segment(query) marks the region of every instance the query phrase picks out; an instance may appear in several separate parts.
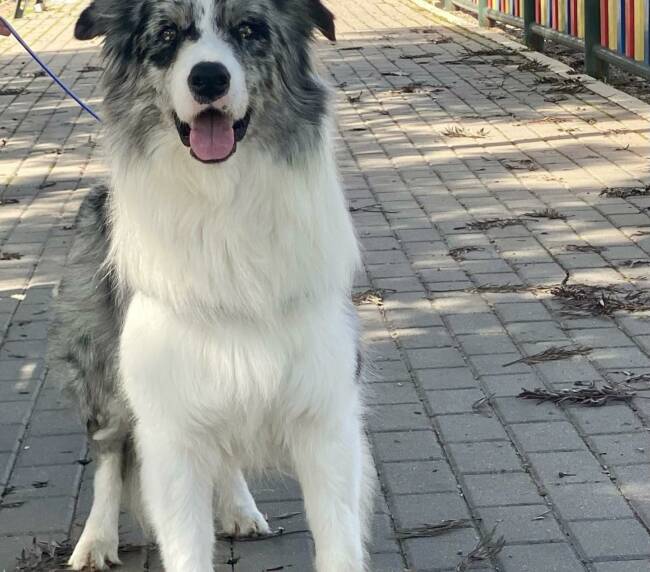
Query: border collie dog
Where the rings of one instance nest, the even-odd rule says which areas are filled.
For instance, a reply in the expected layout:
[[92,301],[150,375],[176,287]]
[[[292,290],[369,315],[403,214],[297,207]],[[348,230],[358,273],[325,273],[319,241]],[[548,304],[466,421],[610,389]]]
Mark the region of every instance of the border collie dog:
[[68,386],[79,403],[96,459],[93,508],[69,562],[74,570],[118,563],[118,517],[121,497],[133,489],[142,503],[142,512],[159,545],[167,572],[208,572],[213,570],[213,506],[225,533],[233,535],[269,534],[269,526],[256,506],[244,477],[245,472],[273,468],[292,473],[299,480],[315,545],[317,572],[361,572],[367,569],[366,542],[374,477],[363,426],[357,317],[350,300],[352,277],[361,257],[335,166],[328,90],[316,74],[311,61],[311,35],[317,30],[334,41],[334,16],[317,0],[96,0],[81,13],[74,32],[78,39],[103,38],[104,139],[111,180],[90,192],[79,213],[78,234],[60,290],[52,343],[54,355],[72,366]]

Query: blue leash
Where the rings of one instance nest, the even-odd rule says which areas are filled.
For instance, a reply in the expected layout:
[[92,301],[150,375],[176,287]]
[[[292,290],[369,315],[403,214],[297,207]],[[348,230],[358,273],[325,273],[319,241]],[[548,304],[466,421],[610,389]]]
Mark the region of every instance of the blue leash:
[[17,32],[9,22],[4,17],[0,16],[0,22],[5,25],[14,37],[36,62],[54,82],[84,110],[92,116],[96,121],[101,122],[101,120],[97,114],[74,93],[71,89],[67,87],[47,65],[29,46]]

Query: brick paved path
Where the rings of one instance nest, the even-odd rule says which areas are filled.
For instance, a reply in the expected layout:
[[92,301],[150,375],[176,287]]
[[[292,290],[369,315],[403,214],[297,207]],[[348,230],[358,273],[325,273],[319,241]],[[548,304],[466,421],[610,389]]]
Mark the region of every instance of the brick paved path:
[[[603,188],[641,186],[648,181],[649,130],[643,117],[598,94],[577,88],[520,56],[497,51],[491,43],[434,20],[407,0],[330,1],[338,17],[340,43],[333,47],[321,42],[320,59],[339,88],[340,160],[354,218],[365,249],[366,274],[359,278],[359,290],[384,290],[383,306],[369,301],[359,304],[376,370],[369,392],[369,425],[383,493],[376,506],[372,572],[451,570],[492,528],[507,541],[501,553],[477,567],[512,572],[637,572],[650,569],[650,444],[647,436],[650,382],[634,383],[639,395],[632,403],[593,408],[534,404],[514,397],[524,388],[562,389],[593,382],[620,381],[630,374],[650,372],[650,311],[622,311],[605,318],[567,314],[545,286],[556,285],[570,272],[571,282],[644,289],[649,285],[647,261],[650,250],[650,196],[600,197]],[[9,40],[0,40],[0,167],[3,197],[21,201],[0,206],[1,252],[22,254],[20,259],[0,260],[0,316],[5,340],[0,353],[0,486],[5,490],[0,509],[0,568],[11,570],[16,556],[32,537],[60,539],[77,533],[88,505],[91,464],[86,466],[83,431],[55,391],[57,372],[44,373],[43,360],[48,303],[62,271],[75,212],[89,185],[103,170],[93,151],[96,126],[42,77]],[[287,516],[302,509],[295,485],[271,480],[254,486],[261,509],[292,534],[280,539],[220,546],[218,571],[309,570],[311,543],[301,515]],[[96,104],[96,49],[69,40],[75,4],[19,24],[34,44],[81,95]],[[460,518],[462,527],[435,537],[396,541],[394,530]],[[553,346],[589,346],[588,355],[530,365],[512,362]],[[154,552],[143,549],[128,553],[126,571],[162,570]],[[504,228],[466,227],[471,221],[523,218]],[[562,218],[536,218],[525,213],[556,209]],[[123,542],[142,542],[131,526],[123,526]]]

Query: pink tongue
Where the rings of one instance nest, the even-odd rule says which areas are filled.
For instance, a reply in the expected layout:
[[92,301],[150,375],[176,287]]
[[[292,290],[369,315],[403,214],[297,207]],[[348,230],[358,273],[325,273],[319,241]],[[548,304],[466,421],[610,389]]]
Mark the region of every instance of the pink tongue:
[[231,154],[235,144],[235,136],[231,120],[226,116],[218,113],[206,112],[198,116],[192,121],[190,135],[190,146],[195,155],[202,161],[216,161],[225,159]]

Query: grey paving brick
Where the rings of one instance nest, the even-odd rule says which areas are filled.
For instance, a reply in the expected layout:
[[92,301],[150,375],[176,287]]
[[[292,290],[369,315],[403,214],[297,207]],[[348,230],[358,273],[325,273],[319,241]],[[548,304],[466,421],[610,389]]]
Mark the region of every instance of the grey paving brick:
[[507,323],[514,322],[525,322],[550,320],[551,316],[541,302],[525,302],[527,303],[507,304],[496,304],[495,309],[502,320]]
[[461,473],[492,473],[508,471],[522,471],[521,461],[509,441],[484,441],[473,443],[456,443],[448,445],[452,458]]
[[454,344],[453,340],[445,328],[439,327],[434,327],[426,328],[422,327],[420,328],[406,328],[400,329],[395,332],[399,339],[402,346],[409,349],[429,348],[448,347]]
[[368,408],[369,412],[367,418],[368,427],[372,431],[380,431],[403,430],[420,429],[429,427],[429,421],[421,405],[419,404],[404,404],[400,405],[381,405]]
[[447,415],[439,417],[437,420],[442,436],[445,441],[450,443],[459,442],[474,442],[490,440],[503,440],[507,439],[506,433],[499,421],[492,417],[486,417],[476,413],[472,414]]
[[519,361],[523,356],[518,353],[508,353],[502,354],[473,356],[469,359],[479,373],[480,371],[481,375],[491,375],[510,374],[531,373],[531,367]]
[[21,448],[17,463],[19,467],[48,465],[60,465],[77,463],[79,459],[84,458],[86,447],[86,439],[85,435],[77,434],[74,435],[28,437],[24,442]]
[[396,520],[400,528],[409,528],[416,527],[445,520],[462,520],[470,518],[466,503],[462,496],[457,491],[447,493],[425,494],[408,494],[396,495],[393,500]]
[[412,382],[391,382],[387,383],[373,383],[365,393],[365,397],[367,405],[384,405],[397,404],[420,403],[420,399],[417,395],[415,387]]
[[407,350],[407,355],[414,369],[437,368],[459,367],[466,364],[461,353],[454,348],[428,348],[422,349]]
[[617,518],[632,518],[633,514],[626,502],[612,483],[600,483],[554,485],[548,487],[549,495],[560,515],[567,520]]
[[373,554],[371,557],[371,569],[375,572],[400,572],[406,569],[401,555],[394,553],[382,553],[380,554]]
[[423,389],[428,390],[436,390],[457,389],[476,388],[478,385],[469,367],[457,367],[455,368],[447,368],[425,369],[415,371],[415,376]]
[[544,572],[582,572],[586,570],[569,545],[564,543],[546,543],[542,544],[530,544],[505,547],[498,556],[498,560],[505,572],[541,572],[539,566],[542,562]]
[[549,510],[548,506],[540,504],[538,505],[497,507],[489,508],[481,508],[477,511],[485,531],[487,533],[494,529],[498,530],[499,535],[503,535],[507,543],[515,543],[559,541],[565,540],[565,536],[553,515]]
[[481,377],[489,393],[496,397],[510,397],[519,395],[523,389],[527,389],[531,390],[544,385],[539,377],[531,373],[525,373],[521,374],[497,375],[485,375]]
[[650,571],[650,560],[635,560],[633,561],[627,561],[607,562],[595,563],[593,566],[595,572],[646,572]]
[[405,541],[409,565],[416,570],[452,569],[459,563],[462,558],[476,546],[478,535],[473,529],[466,528],[453,530],[446,534],[432,538],[422,538]]
[[428,430],[420,431],[398,432],[380,433],[373,433],[372,438],[377,458],[383,461],[424,460],[438,459],[443,458],[443,454],[439,444],[434,433]]
[[614,473],[616,477],[616,483],[625,497],[631,504],[634,509],[641,516],[647,527],[650,522],[650,491],[647,485],[650,465],[631,465],[629,466],[619,466],[614,469]]
[[74,505],[74,499],[70,497],[52,497],[50,498],[29,499],[12,503],[4,503],[4,507],[0,512],[0,535],[19,534],[31,534],[64,531],[68,529],[72,520]]
[[564,412],[554,404],[550,403],[536,403],[535,401],[525,400],[514,397],[495,397],[490,401],[497,409],[506,423],[515,423],[529,421],[540,421],[566,419]]
[[438,415],[454,413],[469,413],[473,411],[473,406],[476,402],[486,398],[485,394],[479,389],[454,389],[452,390],[442,390],[427,392],[427,398],[431,409],[434,414]]
[[464,477],[465,484],[464,489],[471,503],[475,506],[500,506],[520,504],[539,504],[542,499],[529,475],[525,473],[502,473],[500,474],[468,475]]
[[12,493],[6,498],[16,498],[52,496],[73,496],[78,486],[74,484],[79,481],[83,466],[76,464],[30,467],[19,467],[12,474],[10,484]]
[[583,408],[579,407],[571,409],[571,415],[577,422],[578,427],[586,434],[596,435],[597,434],[634,431],[641,428],[641,421],[627,405],[610,405],[607,410],[607,415],[603,415],[599,412],[592,408]]
[[614,556],[631,557],[650,556],[650,540],[646,531],[636,519],[627,519],[614,521],[608,520],[573,522],[569,524],[569,528],[588,558],[610,558]]
[[535,472],[545,485],[561,485],[573,483],[596,482],[609,482],[609,473],[599,464],[590,451],[573,451],[569,452],[529,453],[527,456]]
[[456,491],[458,485],[446,462],[441,460],[434,461],[416,461],[385,463],[381,470],[383,476],[391,491],[395,494],[438,492]]
[[562,421],[556,422],[543,422],[512,424],[510,428],[523,450],[527,452],[544,451],[552,450],[556,451],[563,450],[578,450],[585,449],[585,443],[570,423]]
[[650,462],[650,446],[647,433],[636,432],[636,433],[606,435],[602,435],[590,437],[590,440],[596,450],[601,457],[603,463],[607,465],[621,465],[646,463]]

